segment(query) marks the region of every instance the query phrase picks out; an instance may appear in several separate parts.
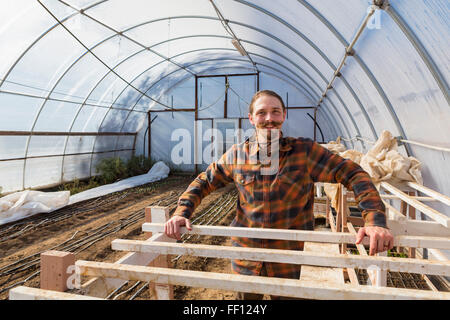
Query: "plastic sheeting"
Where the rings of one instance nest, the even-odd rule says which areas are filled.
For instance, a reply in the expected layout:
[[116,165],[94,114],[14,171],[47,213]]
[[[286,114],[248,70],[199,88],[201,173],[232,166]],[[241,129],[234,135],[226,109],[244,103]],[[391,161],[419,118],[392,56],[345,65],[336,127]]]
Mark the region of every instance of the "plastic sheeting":
[[63,207],[67,205],[69,201],[70,191],[52,192],[47,192],[49,193],[28,190],[20,192],[14,193],[1,198],[0,201],[0,225],[15,221],[40,213],[47,213]]
[[167,178],[170,171],[169,167],[163,162],[159,161],[160,162],[155,163],[148,173],[141,175],[129,178],[110,184],[94,188],[71,196],[68,204],[72,204],[87,200],[98,197],[115,192],[145,184]]
[[[423,185],[423,181],[420,169],[422,164],[415,157],[406,157],[401,155],[398,151],[397,139],[388,131],[383,131],[380,137],[368,152],[364,154],[356,150],[348,150],[341,144],[339,139],[330,142],[323,146],[344,158],[349,159],[360,165],[370,176],[378,189],[381,181],[385,181],[397,184],[406,181],[412,181]],[[335,209],[337,206],[337,200],[338,184],[333,184],[325,183],[324,190],[331,200],[331,204]]]
[[28,190],[11,194],[0,199],[0,225],[20,220],[27,217],[40,213],[48,213],[62,208],[68,205],[98,197],[115,192],[167,178],[170,171],[169,167],[161,161],[154,164],[148,173],[119,181],[115,183],[102,186],[85,191],[71,196],[69,191],[53,192],[41,192]]

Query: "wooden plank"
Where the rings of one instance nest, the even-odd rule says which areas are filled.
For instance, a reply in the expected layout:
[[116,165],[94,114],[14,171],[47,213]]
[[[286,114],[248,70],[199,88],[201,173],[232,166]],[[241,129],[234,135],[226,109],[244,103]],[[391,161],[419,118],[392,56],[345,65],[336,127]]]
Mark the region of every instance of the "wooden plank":
[[103,300],[96,297],[91,296],[87,296],[49,290],[27,287],[23,286],[19,286],[14,288],[9,291],[9,300]]
[[437,237],[450,237],[450,228],[447,228],[440,224],[436,222],[432,221],[410,220],[405,220],[401,221],[397,220],[393,220],[387,219],[387,225],[388,227],[394,235],[405,235]]
[[432,219],[448,228],[450,227],[450,220],[448,217],[434,209],[427,206],[418,201],[413,199],[408,195],[403,192],[390,184],[382,181],[381,186],[390,192],[398,196],[402,200],[415,208],[425,214]]
[[[363,244],[355,244],[360,255],[363,256],[368,256],[368,254]],[[372,285],[376,283],[376,274],[375,276],[373,272],[368,272],[368,274],[369,280]],[[355,229],[351,223],[348,223],[347,225],[350,232],[351,233],[355,235],[357,234],[356,230]]]
[[[354,244],[356,240],[356,236],[350,233],[322,231],[313,231],[282,229],[251,228],[219,226],[212,226],[192,225],[192,231],[188,231],[185,227],[181,227],[181,234],[185,233],[201,235],[209,235],[231,237],[244,237],[249,238],[272,239],[298,241],[341,243]],[[394,245],[422,248],[450,249],[450,238],[444,237],[405,236],[396,236],[394,239]],[[146,232],[164,232],[164,224],[150,223],[143,223],[142,230]],[[364,237],[362,244],[366,245],[370,244],[369,237]]]
[[354,268],[346,268],[347,273],[349,277],[350,281],[352,285],[356,285],[358,286],[360,285],[359,282],[356,272]]
[[[338,268],[318,267],[314,266],[304,265],[301,270],[300,280],[315,281],[332,284],[344,284],[345,282],[342,268]],[[304,252],[319,252],[326,253],[339,254],[339,245],[330,243],[324,243],[304,242]]]
[[[100,297],[104,298],[111,292],[121,286],[125,281],[118,279],[112,279],[94,278],[89,280],[81,286],[82,291],[87,295],[91,296]],[[147,265],[156,258],[158,257],[159,253],[143,253],[131,252],[126,254],[121,258],[115,262],[116,264],[139,265]],[[175,242],[176,240],[168,237],[164,234],[160,233],[154,235],[150,238],[145,241],[149,242],[158,241],[171,242]]]
[[406,182],[407,185],[415,189],[416,190],[428,195],[437,200],[449,206],[450,206],[450,197],[449,197],[431,189],[417,183],[413,182]]
[[350,268],[367,268],[371,266],[376,266],[383,270],[388,270],[423,274],[446,275],[450,274],[450,261],[441,261],[421,260],[405,258],[382,257],[372,256],[361,256],[341,254],[335,254],[319,252],[305,252],[293,250],[268,249],[258,248],[206,245],[198,244],[153,242],[149,243],[145,241],[133,240],[117,239],[112,242],[112,250],[119,250],[141,252],[155,252],[162,254],[188,255],[217,258],[238,259],[256,261],[262,261],[295,264],[331,267]]
[[122,265],[110,263],[93,262],[78,260],[76,263],[78,276],[91,276],[113,278],[136,281],[154,281],[160,283],[215,289],[256,293],[261,293],[280,296],[287,296],[308,299],[334,299],[343,300],[356,299],[360,300],[373,299],[401,300],[408,299],[417,299],[450,300],[450,292],[435,292],[431,291],[394,288],[342,285],[335,285],[291,279],[240,275],[162,268],[140,266]]

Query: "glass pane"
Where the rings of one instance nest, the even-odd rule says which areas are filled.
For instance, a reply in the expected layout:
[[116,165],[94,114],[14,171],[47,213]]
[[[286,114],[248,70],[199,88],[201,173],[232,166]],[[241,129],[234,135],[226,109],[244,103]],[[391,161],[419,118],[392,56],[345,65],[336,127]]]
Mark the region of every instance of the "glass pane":
[[[20,92],[42,96],[46,96],[55,84],[57,80],[73,62],[84,52],[84,48],[72,37],[68,36],[67,31],[60,27],[51,31],[43,38],[34,45],[21,59],[9,75],[8,80],[24,85]],[[8,90],[9,84],[5,83],[1,88]]]
[[90,167],[91,155],[90,155],[68,156],[64,157],[63,181],[67,182],[68,181],[72,181],[75,179],[82,179],[90,177]]
[[80,106],[81,105],[75,104],[56,101],[47,101],[40,113],[33,131],[42,131],[61,132],[65,132],[69,130],[73,120]]
[[93,146],[95,140],[95,136],[70,136],[68,139],[66,150],[65,154],[72,154],[79,153],[92,152]]
[[120,132],[123,125],[129,113],[129,111],[119,110],[110,109],[110,110],[106,116],[99,131],[106,132]]
[[[152,123],[151,130],[151,155],[152,159],[165,161],[168,165],[177,167],[182,170],[193,171],[194,167],[193,163],[194,159],[194,119],[195,115],[194,112],[174,112],[173,115],[168,112],[163,113],[159,113],[157,119]],[[174,136],[174,141],[172,141],[172,133]],[[175,159],[172,155],[173,151],[175,155]],[[176,148],[177,144],[179,148]]]
[[9,45],[2,45],[0,53],[1,60],[0,67],[0,78],[4,79],[5,75],[8,70],[33,41],[37,38],[55,23],[55,20],[49,15],[42,14],[42,6],[36,1],[20,0],[14,1],[2,1],[2,10],[0,10],[0,21],[2,21],[2,27],[0,30],[0,43]]
[[121,136],[117,137],[117,143],[115,148],[118,150],[133,149],[134,140],[134,136]]
[[198,81],[198,104],[199,102],[198,114],[199,118],[224,118],[225,85],[225,77],[216,77],[212,78],[200,78]]
[[19,95],[0,93],[0,130],[23,131],[28,131],[30,130],[37,112],[43,100]]
[[[123,1],[119,0],[110,0],[90,10],[89,13],[104,23],[111,26],[117,30],[124,30],[128,28],[144,22],[154,20],[163,17],[190,15],[216,16],[213,8],[208,1],[196,1],[194,6],[192,2],[187,1],[171,0],[160,1],[136,0],[127,1],[127,5],[124,5]],[[187,26],[190,24],[187,21]]]
[[312,117],[314,113],[313,109],[309,110],[309,109],[304,110],[300,109],[301,110],[289,110],[287,115],[287,119],[283,125],[283,134],[287,136],[294,137],[302,137],[309,138],[313,139],[314,133],[314,123],[312,119],[306,114],[310,113]]
[[101,122],[105,115],[108,109],[89,106],[83,106],[81,110],[75,120],[73,127],[71,131],[76,132],[98,132]]
[[253,96],[256,91],[256,76],[244,76],[242,77],[228,77],[229,84],[228,97],[228,104],[227,113],[228,117],[248,117],[248,107]]
[[63,155],[64,146],[66,138],[65,136],[31,136],[28,151],[28,156],[34,156],[57,155]]
[[146,113],[134,112],[132,112],[128,117],[122,129],[122,132],[136,132],[140,130],[144,125],[146,126],[148,121],[148,117]]
[[24,157],[25,153],[25,148],[28,136],[0,136],[0,159],[5,159],[20,158]]
[[100,152],[111,151],[115,150],[116,140],[117,142],[117,136],[98,136],[95,143],[95,152]]
[[19,160],[15,161],[0,161],[0,186],[2,189],[1,193],[7,193],[22,190],[23,184],[23,172],[24,160]]
[[25,172],[25,188],[30,188],[45,187],[59,183],[60,183],[61,179],[61,171],[62,157],[49,157],[47,158],[43,158],[27,159],[26,167]]

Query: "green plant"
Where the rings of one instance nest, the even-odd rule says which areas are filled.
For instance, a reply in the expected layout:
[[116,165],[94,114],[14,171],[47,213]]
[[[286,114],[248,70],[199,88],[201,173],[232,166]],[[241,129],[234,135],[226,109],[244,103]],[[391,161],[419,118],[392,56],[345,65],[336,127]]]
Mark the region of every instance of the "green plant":
[[121,179],[128,177],[127,172],[127,168],[125,164],[120,157],[110,158],[103,159],[97,164],[96,168],[96,172],[101,174],[97,177],[101,184],[109,184]]
[[133,156],[128,160],[126,164],[127,172],[129,176],[134,176],[144,174],[148,172],[151,168],[153,164],[153,161],[152,161],[148,158],[142,155],[138,155],[140,156]]

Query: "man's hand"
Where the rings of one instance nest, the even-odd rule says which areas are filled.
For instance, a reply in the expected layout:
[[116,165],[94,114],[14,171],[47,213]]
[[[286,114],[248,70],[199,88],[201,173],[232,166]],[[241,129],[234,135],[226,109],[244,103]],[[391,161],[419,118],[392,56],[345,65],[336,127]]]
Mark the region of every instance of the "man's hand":
[[377,253],[389,250],[393,248],[394,240],[393,236],[388,229],[381,227],[375,226],[370,227],[361,227],[358,232],[356,239],[356,244],[360,244],[365,236],[369,236],[370,240],[370,246],[369,255],[373,255]]
[[167,236],[174,239],[181,240],[180,231],[182,226],[186,226],[186,227],[190,232],[192,229],[190,220],[185,218],[181,216],[174,216],[166,222],[164,227],[164,231]]

